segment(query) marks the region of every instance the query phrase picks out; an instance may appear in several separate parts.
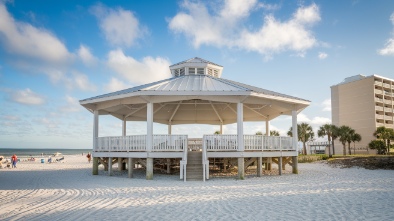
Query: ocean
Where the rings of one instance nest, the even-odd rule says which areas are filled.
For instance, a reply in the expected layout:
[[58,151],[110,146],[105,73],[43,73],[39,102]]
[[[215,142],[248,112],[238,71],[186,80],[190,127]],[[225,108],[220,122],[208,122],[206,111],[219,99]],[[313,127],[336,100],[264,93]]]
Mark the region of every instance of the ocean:
[[82,155],[82,152],[85,156],[88,152],[92,152],[92,149],[18,149],[4,148],[0,148],[0,156],[9,157],[10,157],[14,154],[15,154],[19,157],[17,158],[26,157],[37,157],[46,156],[46,157],[54,154],[55,153],[60,153],[63,155],[78,155],[76,154]]

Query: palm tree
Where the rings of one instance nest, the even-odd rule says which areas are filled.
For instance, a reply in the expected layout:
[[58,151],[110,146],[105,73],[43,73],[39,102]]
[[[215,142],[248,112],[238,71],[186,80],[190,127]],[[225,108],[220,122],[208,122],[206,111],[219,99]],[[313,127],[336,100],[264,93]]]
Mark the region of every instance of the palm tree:
[[356,151],[355,144],[356,142],[360,142],[362,139],[361,135],[357,133],[354,133],[351,138],[351,139],[354,144],[354,156],[355,154],[355,149]]
[[257,135],[263,135],[261,131],[258,131],[254,134]]
[[329,155],[330,159],[332,157],[331,152],[331,144],[333,129],[334,125],[330,124],[325,124],[319,128],[318,132],[318,136],[321,137],[327,136],[329,145]]
[[[313,139],[314,137],[314,133],[312,128],[309,124],[305,123],[300,123],[302,124],[297,124],[297,126],[298,140],[302,142],[303,144],[303,154],[306,155],[307,155],[306,146],[306,142]],[[288,130],[287,135],[292,137],[293,135],[292,131],[292,127],[290,127],[289,132]]]
[[333,155],[335,155],[335,144],[334,146],[335,142],[334,142],[338,137],[339,128],[335,125],[332,125],[332,133],[331,137],[332,139]]
[[351,155],[351,145],[352,139],[355,133],[355,130],[353,129],[352,128],[349,132],[349,137],[347,138],[348,148],[349,155]]
[[386,150],[386,154],[389,154],[390,150],[391,143],[390,140],[394,139],[394,130],[390,128],[387,128],[383,126],[382,127],[378,127],[376,131],[375,131],[373,135],[384,142]]
[[354,130],[348,126],[345,126],[345,125],[338,128],[338,134],[339,139],[343,146],[343,155],[346,156],[346,142],[350,142],[349,141],[351,137],[351,134],[354,133]]
[[219,135],[220,133],[220,131],[215,131],[214,133],[215,135]]
[[280,136],[280,135],[279,131],[273,130],[270,131],[270,136]]

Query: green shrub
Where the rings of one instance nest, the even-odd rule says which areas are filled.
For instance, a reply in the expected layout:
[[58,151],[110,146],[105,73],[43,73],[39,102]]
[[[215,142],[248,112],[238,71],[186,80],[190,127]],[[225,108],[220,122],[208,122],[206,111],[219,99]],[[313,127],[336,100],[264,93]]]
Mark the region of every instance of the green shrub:
[[327,160],[328,158],[329,157],[325,154],[317,154],[315,155],[299,155],[298,158],[298,162],[301,163],[309,163],[322,160]]

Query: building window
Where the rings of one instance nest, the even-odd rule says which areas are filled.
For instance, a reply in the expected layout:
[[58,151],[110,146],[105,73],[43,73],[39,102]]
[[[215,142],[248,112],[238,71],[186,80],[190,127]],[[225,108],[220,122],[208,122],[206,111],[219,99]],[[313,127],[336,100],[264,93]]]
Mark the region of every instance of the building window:
[[209,68],[208,71],[208,75],[211,76],[213,75],[213,72],[212,74],[213,70]]
[[218,70],[214,69],[214,75],[213,76],[217,78],[219,73],[218,74]]
[[180,74],[178,75],[182,76],[185,75],[185,68],[181,68],[180,70],[179,68]]
[[190,75],[195,75],[196,73],[195,72],[195,68],[188,68],[189,74]]
[[204,68],[197,68],[197,74],[200,75],[204,75]]

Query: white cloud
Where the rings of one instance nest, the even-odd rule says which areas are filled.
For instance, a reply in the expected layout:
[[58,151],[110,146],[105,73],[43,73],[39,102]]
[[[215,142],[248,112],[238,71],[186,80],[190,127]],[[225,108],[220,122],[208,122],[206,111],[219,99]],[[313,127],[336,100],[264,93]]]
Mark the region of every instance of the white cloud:
[[124,83],[125,82],[118,80],[120,79],[115,78],[111,78],[110,82],[105,86],[106,91],[111,92],[117,91],[129,88],[129,86]]
[[161,80],[171,76],[169,68],[170,63],[167,59],[159,57],[155,58],[151,57],[143,57],[142,61],[138,61],[131,57],[125,55],[122,50],[118,49],[109,52],[108,57],[107,65],[116,72],[122,77],[130,82],[138,84],[151,82]]
[[117,46],[122,46],[129,47],[135,44],[137,40],[144,37],[147,33],[146,28],[140,25],[138,20],[131,11],[125,10],[121,8],[113,9],[107,7],[101,4],[98,4],[91,8],[91,12],[96,16],[99,21],[99,25],[107,40],[111,44]]
[[26,23],[16,21],[8,12],[3,2],[0,0],[0,34],[2,35],[1,42],[9,53],[35,59],[46,62],[55,63],[65,63],[73,56],[68,51],[64,44],[55,36],[47,30],[42,28],[38,28]]
[[323,110],[324,111],[331,111],[331,99],[327,99],[322,102]]
[[328,118],[322,117],[314,117],[311,122],[311,124],[318,126],[320,126],[326,124],[330,124],[331,122],[332,121]]
[[328,56],[329,55],[323,52],[319,52],[318,57],[318,58],[322,60],[327,58]]
[[[387,40],[386,44],[385,44],[384,48],[383,48],[379,50],[378,51],[379,54],[384,56],[389,55],[394,55],[394,31],[391,38]],[[394,27],[394,13],[392,13],[390,17],[390,20],[392,23]]]
[[307,123],[313,125],[320,126],[327,123],[331,123],[331,120],[329,118],[321,117],[314,117],[312,120],[305,115],[306,114],[300,113],[297,117],[297,122],[300,123]]
[[77,112],[81,110],[81,107],[77,99],[72,97],[68,95],[65,97],[66,103],[67,104],[61,107],[60,106],[60,111],[65,112]]
[[44,97],[32,91],[28,88],[24,90],[14,91],[10,93],[10,99],[15,102],[28,105],[40,105],[44,103],[45,103],[45,101]]
[[75,89],[77,89],[85,91],[96,91],[96,87],[94,84],[89,81],[88,76],[84,74],[77,71],[71,71],[70,73],[57,69],[45,68],[41,70],[44,73],[48,76],[53,84],[61,84],[70,90]]
[[277,19],[272,15],[265,16],[263,25],[254,32],[245,28],[247,26],[246,22],[251,13],[258,5],[257,1],[252,0],[245,2],[246,1],[227,0],[217,13],[211,14],[209,9],[203,4],[199,2],[191,2],[186,0],[181,5],[184,10],[169,20],[169,27],[173,32],[183,34],[192,41],[192,44],[197,48],[202,45],[212,45],[218,47],[235,47],[246,50],[258,52],[267,56],[287,50],[295,51],[302,54],[306,50],[316,45],[317,41],[309,28],[320,20],[320,14],[318,6],[315,3],[307,7],[299,7],[289,20],[285,21],[281,21]]
[[388,40],[387,41],[384,48],[381,49],[377,52],[381,55],[394,55],[394,38],[392,38]]
[[97,61],[97,57],[96,59],[91,53],[89,48],[84,45],[81,44],[79,49],[78,50],[78,55],[82,61],[85,65],[90,66],[94,65]]

